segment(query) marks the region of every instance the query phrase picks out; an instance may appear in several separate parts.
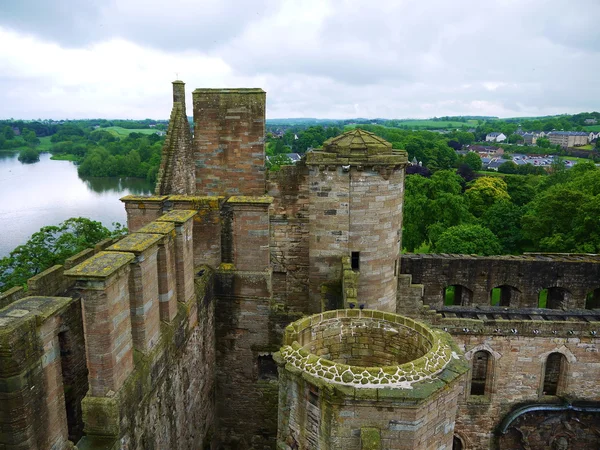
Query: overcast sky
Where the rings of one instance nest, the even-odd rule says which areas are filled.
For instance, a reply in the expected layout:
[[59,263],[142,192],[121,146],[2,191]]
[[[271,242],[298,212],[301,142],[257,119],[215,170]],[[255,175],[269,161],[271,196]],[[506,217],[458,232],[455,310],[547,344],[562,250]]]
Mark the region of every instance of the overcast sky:
[[402,118],[462,115],[530,116],[600,110],[600,0],[219,0],[0,0],[0,118],[168,118],[172,101],[170,81],[179,78],[186,82],[189,116],[192,90],[198,87],[259,87],[267,91],[267,118],[300,117],[337,118],[368,117]]

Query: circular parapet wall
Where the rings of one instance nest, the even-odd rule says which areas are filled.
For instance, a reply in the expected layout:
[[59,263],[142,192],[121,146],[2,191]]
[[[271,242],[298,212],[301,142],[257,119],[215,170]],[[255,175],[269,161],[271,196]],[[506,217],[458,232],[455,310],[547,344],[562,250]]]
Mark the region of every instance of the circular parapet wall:
[[443,333],[404,316],[372,310],[335,310],[305,318],[291,324],[286,328],[285,344],[280,351],[281,358],[286,363],[314,377],[331,383],[361,388],[398,388],[411,389],[413,384],[430,379],[444,369],[457,355],[446,340],[441,338]]

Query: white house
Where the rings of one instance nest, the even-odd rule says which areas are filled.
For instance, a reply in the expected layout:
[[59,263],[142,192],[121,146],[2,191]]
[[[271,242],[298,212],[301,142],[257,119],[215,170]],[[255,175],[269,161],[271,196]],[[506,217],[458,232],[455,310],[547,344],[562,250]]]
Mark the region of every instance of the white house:
[[503,133],[499,132],[493,132],[486,135],[486,142],[502,142],[506,140],[508,138]]

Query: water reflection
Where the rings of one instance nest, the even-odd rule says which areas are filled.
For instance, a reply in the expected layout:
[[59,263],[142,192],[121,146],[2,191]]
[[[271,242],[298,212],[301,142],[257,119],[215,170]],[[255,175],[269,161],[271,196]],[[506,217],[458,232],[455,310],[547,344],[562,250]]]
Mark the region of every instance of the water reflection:
[[126,216],[124,205],[118,199],[128,194],[149,195],[153,190],[152,184],[144,180],[123,178],[87,178],[83,180],[78,176],[76,166],[70,161],[52,161],[47,153],[40,154],[40,162],[33,164],[23,164],[19,162],[17,152],[0,152],[0,257],[7,255],[16,246],[25,243],[31,235],[45,225],[55,225],[71,217],[85,217],[102,222],[105,226],[110,227],[113,222],[126,223]]
[[108,192],[113,193],[123,193],[126,189],[129,193],[137,195],[147,195],[151,193],[153,189],[153,184],[143,179],[131,178],[109,177],[80,177],[81,180],[85,182],[86,186],[91,190],[98,193],[104,193]]

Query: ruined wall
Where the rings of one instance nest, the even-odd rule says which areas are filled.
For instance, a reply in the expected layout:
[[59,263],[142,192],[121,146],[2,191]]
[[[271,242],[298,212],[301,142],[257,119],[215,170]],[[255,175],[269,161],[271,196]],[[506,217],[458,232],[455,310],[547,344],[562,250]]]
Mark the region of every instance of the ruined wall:
[[0,447],[14,449],[65,449],[70,447],[69,439],[76,440],[81,436],[82,428],[81,401],[87,390],[87,378],[81,318],[81,302],[63,297],[25,297],[0,310]]
[[193,93],[193,110],[195,127],[194,144],[194,156],[196,171],[196,195],[263,195],[265,191],[264,143],[265,131],[265,105],[266,93],[260,89],[196,89]]
[[440,307],[443,303],[443,292],[446,287],[452,285],[462,285],[472,292],[472,305],[490,305],[490,293],[493,288],[504,285],[515,287],[519,293],[511,299],[510,306],[535,308],[538,304],[539,292],[543,289],[554,287],[565,288],[568,292],[564,308],[584,308],[586,295],[600,286],[600,261],[596,255],[550,255],[534,254],[519,256],[481,257],[463,255],[402,255],[401,273],[412,275],[412,283],[424,285],[424,304]]
[[[493,448],[496,442],[493,432],[498,426],[501,419],[517,404],[524,402],[559,402],[558,396],[543,396],[544,369],[548,353],[557,352],[564,354],[567,361],[564,383],[558,393],[560,398],[584,399],[600,402],[600,393],[597,386],[600,363],[598,356],[600,341],[588,333],[585,337],[556,337],[472,335],[453,335],[459,346],[466,354],[467,358],[472,359],[474,352],[480,350],[488,351],[492,358],[492,367],[488,373],[489,390],[487,395],[470,395],[470,380],[467,380],[459,406],[456,430],[469,444],[468,448]],[[566,327],[557,324],[559,330]]]

